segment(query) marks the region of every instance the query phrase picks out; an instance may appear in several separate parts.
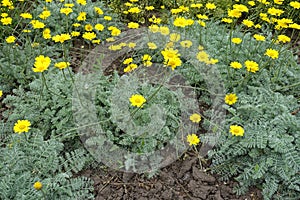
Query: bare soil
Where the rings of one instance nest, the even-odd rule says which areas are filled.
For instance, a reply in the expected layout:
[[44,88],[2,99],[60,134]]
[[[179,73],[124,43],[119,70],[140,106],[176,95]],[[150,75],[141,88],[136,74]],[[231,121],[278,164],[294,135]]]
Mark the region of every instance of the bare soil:
[[169,200],[173,199],[184,200],[258,200],[262,199],[261,191],[256,188],[251,188],[247,194],[240,196],[235,195],[232,189],[237,183],[233,181],[225,182],[220,180],[218,176],[204,170],[200,170],[199,162],[196,156],[191,152],[187,152],[182,158],[169,166],[162,169],[153,178],[148,178],[143,175],[131,173],[120,172],[109,169],[90,169],[79,174],[90,178],[94,181],[94,185],[96,200]]

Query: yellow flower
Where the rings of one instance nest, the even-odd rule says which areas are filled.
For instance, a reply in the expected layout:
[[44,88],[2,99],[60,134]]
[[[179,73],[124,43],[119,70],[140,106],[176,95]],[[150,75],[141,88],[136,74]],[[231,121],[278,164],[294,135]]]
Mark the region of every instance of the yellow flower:
[[144,66],[149,67],[152,65],[151,59],[153,58],[148,54],[144,54],[142,58],[143,64]]
[[43,38],[46,39],[50,39],[51,37],[51,32],[49,28],[45,28],[47,29],[44,29],[43,34]]
[[168,27],[167,26],[163,26],[161,27],[160,28],[160,33],[163,35],[168,35],[169,33],[170,32]]
[[25,19],[32,19],[32,15],[29,13],[21,13],[20,16]]
[[235,68],[233,69],[238,69],[242,68],[242,64],[236,61],[230,63],[230,67]]
[[39,16],[40,18],[45,20],[46,19],[51,15],[51,12],[48,10],[44,10]]
[[34,29],[40,29],[45,27],[45,24],[44,23],[37,20],[31,20],[31,22],[30,22],[32,25]]
[[179,55],[178,50],[171,48],[167,48],[163,50],[162,49],[161,53],[163,56],[165,60],[167,60],[175,58],[180,56],[180,53]]
[[209,61],[209,55],[204,51],[200,51],[197,55],[197,59],[201,62],[205,62],[205,63]]
[[104,29],[104,25],[100,24],[96,24],[95,27],[95,29],[99,31],[103,31]]
[[96,34],[93,32],[85,32],[82,36],[82,38],[89,40],[94,40],[92,39],[96,38]]
[[300,30],[300,25],[296,23],[292,23],[294,24],[289,24],[289,28]]
[[300,2],[294,1],[292,3],[291,1],[289,5],[294,8],[296,9],[300,9]]
[[242,12],[248,12],[249,11],[247,7],[247,6],[240,4],[234,4],[233,7],[234,9],[239,11]]
[[95,44],[100,44],[101,40],[99,39],[95,39],[97,40],[92,40],[92,43]]
[[228,16],[231,17],[238,18],[242,16],[242,12],[236,9],[231,9],[233,10],[228,10]]
[[148,42],[147,44],[149,49],[153,49],[151,50],[157,49],[157,45],[156,44],[152,42]]
[[246,60],[245,63],[244,63],[247,69],[247,71],[255,73],[259,70],[259,68],[258,64],[254,61]]
[[278,35],[278,39],[277,37],[278,42],[286,43],[291,41],[291,38],[285,35]]
[[126,45],[130,48],[134,48],[136,45],[136,43],[131,42]]
[[182,12],[182,9],[178,8],[176,9],[171,9],[171,13],[174,15],[178,14]]
[[51,62],[51,59],[48,57],[43,56],[45,55],[41,55],[35,58],[34,68],[31,69],[35,72],[42,72],[48,69],[49,66]]
[[79,23],[75,23],[71,25],[75,27],[80,27],[82,25]]
[[146,6],[145,8],[147,11],[154,10],[154,7],[152,6]]
[[127,64],[126,65],[130,64],[133,60],[133,58],[132,57],[125,59],[123,62],[123,64]]
[[234,136],[243,136],[244,134],[244,130],[241,126],[235,125],[231,125],[230,128],[230,133]]
[[188,118],[193,122],[196,123],[199,123],[201,120],[201,116],[199,114],[195,113],[193,114]]
[[204,63],[208,64],[214,64],[218,63],[219,60],[218,59],[214,59],[212,58],[210,59]]
[[193,145],[198,145],[200,141],[200,140],[196,134],[191,134],[187,135],[187,141],[191,147]]
[[37,181],[38,182],[35,182],[33,186],[35,188],[33,189],[40,190],[41,190],[43,186],[41,182]]
[[206,25],[206,23],[204,21],[200,20],[197,21],[199,24],[200,25],[203,27],[207,26]]
[[141,12],[141,10],[137,7],[133,7],[129,9],[128,12],[131,13],[136,13],[136,14]]
[[274,3],[277,4],[282,5],[282,4],[284,0],[274,0]]
[[56,62],[54,66],[57,67],[57,68],[62,70],[63,69],[68,68],[66,67],[70,66],[70,63],[68,62],[58,62],[57,64]]
[[194,4],[196,3],[194,3],[189,6],[192,8],[200,8],[204,5],[203,4],[199,3]]
[[143,105],[146,101],[146,100],[143,96],[138,94],[136,94],[132,95],[129,99],[129,100],[132,106],[141,107],[143,107]]
[[184,27],[187,26],[187,20],[185,18],[181,17],[177,17],[174,21],[174,23],[173,21],[174,26],[180,27]]
[[68,3],[63,5],[66,7],[67,7],[71,8],[74,7],[74,4],[72,3]]
[[3,17],[3,18],[8,16],[8,13],[1,13],[1,15],[0,16]]
[[222,18],[222,20],[220,21],[227,23],[232,23],[234,21],[232,19],[228,18]]
[[119,45],[111,45],[110,44],[109,49],[113,51],[121,50],[123,48]]
[[90,24],[86,24],[85,27],[85,31],[92,31],[93,30],[93,26]]
[[6,38],[6,42],[9,43],[14,43],[16,39],[14,36],[10,36]]
[[56,41],[54,42],[58,42],[62,43],[67,40],[70,40],[71,39],[71,35],[69,34],[59,34],[61,35],[56,35],[52,37],[52,40]]
[[240,44],[242,41],[242,39],[240,38],[232,38],[232,42],[236,44]]
[[204,14],[205,15],[199,14],[198,13],[197,18],[202,19],[208,19],[208,16]]
[[153,15],[149,20],[149,22],[151,22],[155,24],[160,24],[162,20],[161,18],[155,18],[157,17]]
[[95,12],[99,15],[103,15],[104,13],[102,9],[98,7],[94,7]]
[[179,35],[181,34],[175,33],[171,33],[169,37],[169,38],[171,42],[175,42],[179,41],[181,36]]
[[238,98],[236,94],[232,93],[228,94],[224,97],[226,98],[224,99],[226,104],[231,105],[235,104],[237,102]]
[[277,50],[271,49],[267,49],[265,53],[266,56],[267,54],[267,56],[272,58],[273,59],[277,59],[279,55],[279,52]]
[[254,27],[254,28],[259,29],[261,28],[261,25],[260,24],[256,24]]
[[12,24],[12,18],[10,17],[3,17],[5,18],[1,18],[1,23],[4,25],[8,25]]
[[254,26],[254,25],[253,21],[245,19],[245,21],[244,19],[242,23],[246,26],[250,28],[250,27]]
[[148,54],[144,54],[142,58],[143,61],[151,61],[152,57]]
[[111,31],[111,35],[113,36],[117,36],[121,34],[121,30],[117,28],[113,28]]
[[131,4],[133,3],[127,2],[123,4],[126,5],[124,6],[130,7],[134,4]]
[[248,1],[248,3],[250,6],[254,6],[255,4],[255,2],[253,1]]
[[265,37],[263,35],[255,34],[252,36],[258,41],[265,41]]
[[205,7],[208,9],[212,10],[216,8],[216,5],[213,3],[206,3]]
[[86,12],[80,12],[77,18],[78,21],[85,21],[86,19]]
[[104,16],[104,20],[109,21],[113,20],[112,19],[112,17],[110,16]]
[[278,16],[279,16],[284,13],[284,11],[279,9],[277,9],[273,7],[271,8],[269,8],[267,12],[271,15]]
[[28,132],[30,128],[31,124],[30,121],[26,120],[17,120],[17,122],[15,123],[13,128],[14,132],[19,134],[24,132]]
[[2,97],[3,93],[2,89],[1,91],[0,89],[0,97]]
[[139,28],[139,24],[134,22],[129,22],[127,27],[131,29],[135,29]]
[[160,29],[158,25],[154,24],[156,25],[152,25],[148,27],[150,31],[154,33],[159,32],[159,28]]
[[181,41],[180,44],[182,47],[186,48],[190,48],[192,46],[192,42],[189,40],[183,40],[185,41]]
[[71,34],[72,37],[76,37],[80,36],[80,32],[76,31],[72,31]]
[[77,3],[80,5],[86,5],[86,0],[77,0]]
[[165,59],[164,64],[170,67],[171,67],[172,71],[173,70],[177,67],[181,65],[182,63],[181,59],[178,57],[173,57],[175,58]]
[[291,25],[293,23],[292,19],[283,18],[278,20],[277,21],[278,26],[280,26],[282,28],[288,28],[290,23]]
[[72,8],[61,8],[60,11],[60,13],[67,15],[68,15],[73,12]]
[[124,69],[125,74],[126,73],[131,71],[137,68],[138,67],[137,64],[133,63],[130,64],[125,68]]

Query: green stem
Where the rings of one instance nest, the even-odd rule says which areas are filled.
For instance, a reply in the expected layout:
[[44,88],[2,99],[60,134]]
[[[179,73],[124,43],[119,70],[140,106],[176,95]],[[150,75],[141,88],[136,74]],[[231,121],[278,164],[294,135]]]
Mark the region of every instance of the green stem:
[[43,72],[42,73],[42,79],[45,86],[48,91],[53,94],[57,96],[59,96],[63,98],[67,98],[66,97],[58,94],[49,89],[49,88],[46,82],[46,79]]

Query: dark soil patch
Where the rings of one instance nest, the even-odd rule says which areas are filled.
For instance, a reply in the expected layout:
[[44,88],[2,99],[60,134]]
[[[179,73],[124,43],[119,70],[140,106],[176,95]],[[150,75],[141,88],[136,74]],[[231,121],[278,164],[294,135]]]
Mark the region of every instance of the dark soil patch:
[[165,199],[192,200],[232,200],[236,199],[243,200],[259,200],[263,198],[259,190],[255,188],[251,188],[247,194],[240,196],[235,195],[232,190],[232,189],[237,183],[233,181],[227,182],[220,181],[217,175],[213,175],[210,173],[199,169],[199,163],[197,157],[192,154],[185,154],[185,156],[169,166],[162,169],[157,175],[150,179],[142,175],[115,171],[109,169],[87,170],[81,173],[81,175],[91,178],[94,182],[96,200],[161,200]]

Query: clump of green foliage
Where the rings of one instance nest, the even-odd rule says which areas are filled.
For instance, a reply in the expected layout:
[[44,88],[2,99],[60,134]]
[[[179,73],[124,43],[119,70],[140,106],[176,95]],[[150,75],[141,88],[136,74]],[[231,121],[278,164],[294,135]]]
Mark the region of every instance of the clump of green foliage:
[[299,154],[300,140],[299,134],[300,126],[300,116],[290,114],[300,106],[294,96],[285,96],[279,93],[259,87],[247,86],[244,92],[239,92],[239,104],[234,107],[225,106],[225,109],[230,113],[226,122],[226,127],[232,124],[241,124],[246,131],[244,137],[240,138],[235,138],[228,132],[224,132],[219,139],[218,148],[211,152],[210,156],[214,159],[212,168],[214,172],[221,174],[224,180],[228,180],[232,177],[240,183],[235,189],[235,193],[240,194],[245,193],[250,187],[254,185],[262,189],[262,193],[265,199],[297,199],[300,194],[300,183],[299,174],[300,158]]
[[[88,152],[80,145],[80,141],[76,135],[75,129],[72,117],[72,104],[70,96],[72,93],[72,87],[71,80],[66,80],[58,73],[54,73],[49,76],[46,76],[52,92],[56,91],[56,96],[45,88],[42,91],[43,83],[39,78],[34,81],[25,90],[21,85],[18,89],[14,89],[13,94],[7,95],[3,102],[9,107],[14,109],[7,109],[3,114],[6,120],[5,124],[1,122],[6,129],[2,129],[1,140],[0,174],[2,178],[0,182],[0,194],[1,199],[38,199],[45,198],[56,199],[60,198],[69,199],[79,198],[86,199],[93,199],[93,182],[89,178],[72,176],[90,165],[93,160]],[[20,134],[12,133],[13,125],[18,119],[25,119],[30,120],[32,126],[29,132]],[[33,185],[35,181],[40,181],[43,185],[42,191],[35,191]]]

